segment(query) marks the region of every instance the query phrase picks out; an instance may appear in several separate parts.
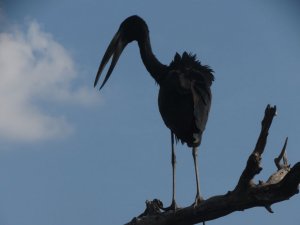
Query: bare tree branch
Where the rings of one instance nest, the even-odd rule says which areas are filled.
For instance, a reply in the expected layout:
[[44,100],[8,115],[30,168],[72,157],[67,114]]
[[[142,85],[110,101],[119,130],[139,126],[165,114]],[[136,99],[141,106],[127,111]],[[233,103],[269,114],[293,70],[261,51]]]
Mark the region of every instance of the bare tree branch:
[[[288,138],[286,138],[285,141],[284,145],[281,152],[280,153],[278,157],[274,159],[275,165],[277,166],[278,170],[285,168],[285,167],[289,167],[286,153],[287,141],[288,143]],[[283,164],[280,164],[280,161],[283,160]]]
[[[262,169],[260,165],[262,156],[266,145],[269,129],[276,113],[276,107],[271,107],[268,105],[265,111],[265,114],[261,124],[261,131],[255,147],[248,159],[246,166],[242,173],[236,186],[233,191],[229,191],[224,195],[214,196],[202,202],[196,207],[191,206],[173,211],[172,210],[164,212],[161,211],[162,206],[162,202],[156,199],[155,200],[146,202],[146,211],[125,225],[190,225],[219,218],[236,211],[240,211],[254,207],[264,207],[272,214],[271,205],[288,199],[299,192],[300,174],[300,162],[296,163],[291,169],[288,164],[286,154],[287,138],[285,144],[278,157],[274,159],[275,164],[278,170],[265,182],[260,181],[257,185],[254,183],[253,179]],[[283,159],[283,164],[279,163]]]

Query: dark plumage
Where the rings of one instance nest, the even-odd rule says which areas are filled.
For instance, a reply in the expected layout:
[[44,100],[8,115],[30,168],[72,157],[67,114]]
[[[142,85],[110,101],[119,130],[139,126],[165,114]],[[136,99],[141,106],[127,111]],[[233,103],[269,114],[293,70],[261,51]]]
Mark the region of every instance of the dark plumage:
[[201,201],[199,186],[197,159],[197,148],[201,142],[202,134],[205,129],[211,104],[211,92],[210,87],[214,79],[213,71],[210,67],[203,65],[196,59],[196,55],[189,54],[185,52],[181,56],[177,53],[169,66],[165,65],[159,62],[153,53],[151,47],[148,28],[144,20],[137,16],[131,16],[122,22],[119,29],[112,40],[105,53],[101,62],[95,81],[94,86],[96,86],[100,76],[105,66],[112,56],[112,61],[106,76],[100,88],[101,89],[109,78],[120,55],[127,44],[133,41],[137,41],[138,43],[142,60],[147,70],[160,87],[158,101],[159,109],[164,122],[171,131],[172,149],[173,183],[173,197],[171,206],[168,208],[176,209],[175,194],[175,161],[174,136],[183,143],[187,143],[188,146],[193,148],[193,154],[197,185],[197,191],[195,205]]
[[196,56],[184,52],[181,57],[177,52],[169,67],[169,71],[162,80],[160,84],[159,99],[159,106],[160,112],[165,123],[175,135],[177,139],[181,140],[182,143],[186,143],[190,147],[196,147],[200,145],[202,133],[203,133],[207,121],[211,103],[211,94],[210,87],[214,78],[212,74],[213,71],[207,66],[202,66],[200,62],[196,60]]

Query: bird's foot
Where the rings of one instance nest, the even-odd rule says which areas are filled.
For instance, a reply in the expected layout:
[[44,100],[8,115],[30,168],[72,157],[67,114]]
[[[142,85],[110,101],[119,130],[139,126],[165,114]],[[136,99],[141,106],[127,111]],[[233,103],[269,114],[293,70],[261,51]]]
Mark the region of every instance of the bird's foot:
[[204,200],[204,198],[203,198],[199,195],[197,195],[195,199],[195,202],[191,205],[195,208],[201,204]]
[[166,208],[162,207],[161,209],[165,211],[171,211],[169,210],[176,212],[179,208],[175,200],[172,200],[172,202],[170,206],[168,207],[164,207]]

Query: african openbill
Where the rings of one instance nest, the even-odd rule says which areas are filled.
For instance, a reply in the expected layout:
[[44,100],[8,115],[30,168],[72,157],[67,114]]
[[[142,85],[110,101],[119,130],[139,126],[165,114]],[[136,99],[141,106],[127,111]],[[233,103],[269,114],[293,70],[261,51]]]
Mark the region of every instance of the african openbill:
[[109,78],[123,50],[127,44],[133,41],[137,41],[139,47],[142,60],[147,70],[160,87],[159,91],[158,102],[160,112],[164,122],[171,131],[172,155],[173,188],[172,203],[168,209],[176,209],[177,207],[175,200],[175,163],[174,134],[176,139],[192,148],[192,152],[195,170],[197,187],[196,193],[195,206],[201,201],[198,172],[197,153],[197,148],[201,142],[202,134],[206,125],[211,104],[211,92],[210,87],[214,78],[212,69],[205,65],[203,65],[197,60],[195,55],[184,52],[181,57],[177,52],[170,65],[165,65],[158,61],[152,51],[150,42],[148,26],[143,19],[136,15],[128,18],[123,21],[110,43],[104,55],[94,82],[95,87],[105,66],[112,56],[112,61],[105,78],[100,88],[101,89],[105,84]]

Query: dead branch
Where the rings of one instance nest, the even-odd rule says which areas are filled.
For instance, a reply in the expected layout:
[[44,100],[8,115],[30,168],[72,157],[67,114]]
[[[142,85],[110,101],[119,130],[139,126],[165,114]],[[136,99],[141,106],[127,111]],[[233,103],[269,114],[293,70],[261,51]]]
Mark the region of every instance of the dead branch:
[[[257,184],[253,181],[255,175],[259,174],[262,169],[260,165],[262,156],[266,145],[268,133],[273,119],[276,114],[276,107],[270,107],[269,104],[266,108],[264,117],[261,124],[261,131],[255,147],[248,159],[246,166],[239,179],[238,183],[233,191],[229,191],[224,195],[214,196],[204,201],[196,207],[191,206],[173,211],[161,212],[162,202],[156,199],[155,200],[146,202],[146,210],[139,216],[131,220],[127,225],[190,225],[219,218],[236,211],[240,211],[254,207],[265,207],[268,211],[272,213],[271,205],[288,199],[299,192],[300,174],[300,162],[296,163],[292,168],[288,165],[286,153],[287,139],[278,157],[274,160],[278,170],[265,182],[261,181]],[[279,164],[282,159],[283,163]]]

